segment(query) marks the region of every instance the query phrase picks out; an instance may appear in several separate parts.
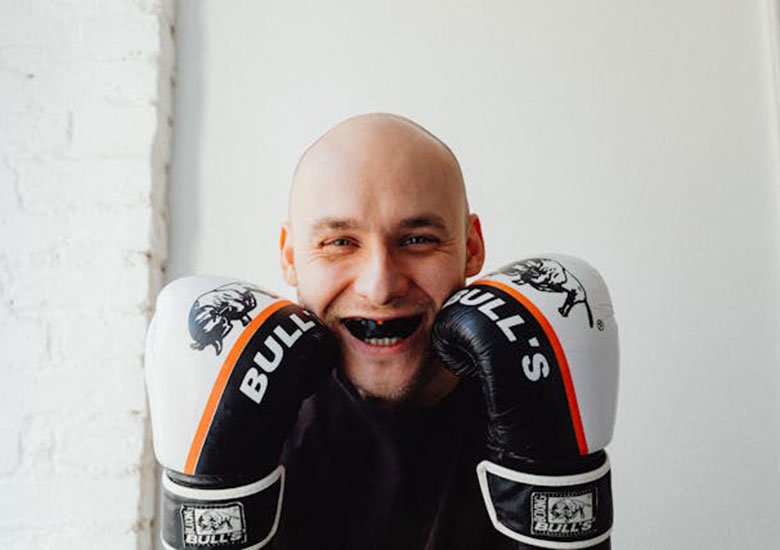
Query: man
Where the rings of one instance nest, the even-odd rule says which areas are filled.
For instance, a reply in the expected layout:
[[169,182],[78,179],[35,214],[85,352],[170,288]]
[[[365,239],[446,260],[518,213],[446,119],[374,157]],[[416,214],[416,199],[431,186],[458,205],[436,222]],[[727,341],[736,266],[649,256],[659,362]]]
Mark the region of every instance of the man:
[[477,216],[469,213],[460,168],[450,150],[422,127],[400,117],[375,114],[351,118],[328,132],[304,154],[294,175],[289,220],[281,233],[281,267],[308,310],[250,284],[218,277],[194,276],[174,280],[160,293],[147,340],[147,376],[157,457],[162,465],[161,534],[167,548],[315,548],[494,549],[513,548],[608,549],[612,516],[609,462],[603,449],[612,435],[617,378],[617,334],[607,289],[596,270],[576,258],[558,255],[518,261],[449,296],[483,266],[484,244]]
[[450,293],[482,269],[485,245],[477,215],[469,213],[461,170],[452,152],[432,134],[409,120],[386,114],[369,114],[348,119],[326,133],[304,153],[295,172],[290,197],[289,219],[281,231],[281,268],[288,283],[296,288],[300,303],[317,313],[339,340],[344,362],[331,383],[305,404],[285,452],[288,480],[277,548],[495,548],[507,542],[490,527],[473,470],[483,452],[484,418],[479,389],[456,379],[431,351],[431,329],[434,317]]
[[[297,289],[299,301],[319,315],[339,339],[344,357],[344,375],[362,395],[394,402],[435,403],[455,386],[455,378],[430,353],[430,331],[434,316],[452,291],[481,270],[484,258],[484,244],[477,215],[469,214],[463,179],[457,160],[446,146],[421,127],[400,117],[375,113],[349,119],[328,132],[304,154],[295,173],[290,199],[289,220],[281,230],[281,264],[286,281]],[[392,342],[365,342],[366,323],[360,319],[398,323]]]

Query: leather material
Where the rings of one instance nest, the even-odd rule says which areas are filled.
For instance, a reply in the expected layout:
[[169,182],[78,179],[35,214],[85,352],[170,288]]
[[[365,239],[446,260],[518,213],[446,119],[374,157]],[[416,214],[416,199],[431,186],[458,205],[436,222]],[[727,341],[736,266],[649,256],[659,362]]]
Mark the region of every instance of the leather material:
[[[239,545],[234,548],[257,547],[259,525],[271,526],[281,504],[283,475],[272,485],[257,482],[276,473],[283,445],[304,400],[326,381],[339,356],[337,343],[325,326],[309,311],[249,283],[215,277],[193,276],[175,280],[161,291],[147,337],[146,376],[151,413],[155,454],[165,470],[163,524],[189,528],[182,519],[186,511],[194,518],[196,513],[211,522],[201,534],[212,545],[227,544],[230,536],[222,532],[241,510],[245,517],[245,533],[252,533],[250,546]],[[205,514],[211,500],[223,500],[224,495],[237,495],[229,506]],[[186,533],[168,529],[165,541],[172,547],[187,538]],[[180,495],[198,495],[189,500]]]
[[[544,548],[587,548],[602,544],[611,524],[611,493],[608,473],[598,469],[605,459],[601,451],[612,437],[616,407],[619,356],[617,328],[607,287],[596,270],[581,260],[564,255],[547,255],[514,262],[452,294],[438,315],[433,330],[433,345],[445,364],[459,376],[478,377],[482,385],[488,417],[487,443],[490,467],[480,475],[484,499],[498,529],[526,544],[528,536]],[[560,497],[547,500],[559,504],[551,513],[575,514],[569,518],[551,519],[559,531],[548,536],[521,517],[531,518],[534,506],[540,507],[543,498],[535,495],[527,474],[533,474],[541,485],[556,485],[561,476],[582,475],[589,480],[576,490],[560,485]],[[522,534],[517,530],[521,524],[529,527]],[[518,478],[510,473],[520,472],[527,476]],[[595,479],[587,472],[601,472]],[[572,512],[563,510],[568,506],[577,509]]]

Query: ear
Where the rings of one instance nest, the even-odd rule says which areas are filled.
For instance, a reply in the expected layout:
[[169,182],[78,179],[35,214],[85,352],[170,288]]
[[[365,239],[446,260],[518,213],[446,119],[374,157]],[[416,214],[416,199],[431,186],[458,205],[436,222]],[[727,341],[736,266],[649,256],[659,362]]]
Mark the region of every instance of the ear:
[[281,228],[279,241],[280,255],[280,265],[283,277],[289,286],[297,287],[298,281],[294,263],[294,250],[291,225],[289,221],[285,221]]
[[485,257],[485,246],[480,221],[477,215],[473,213],[469,215],[466,242],[466,277],[470,277],[478,274],[481,270],[483,266]]

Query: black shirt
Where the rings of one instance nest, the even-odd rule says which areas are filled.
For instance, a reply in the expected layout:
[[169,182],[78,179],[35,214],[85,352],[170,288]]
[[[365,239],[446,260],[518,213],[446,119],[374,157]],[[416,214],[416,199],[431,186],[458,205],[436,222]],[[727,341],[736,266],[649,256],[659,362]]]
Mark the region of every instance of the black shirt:
[[287,441],[282,460],[287,470],[281,519],[274,546],[278,550],[321,549],[410,549],[439,550],[512,548],[511,540],[498,533],[491,525],[478,486],[475,468],[484,455],[485,415],[481,391],[475,381],[459,381],[458,386],[432,407],[394,407],[361,397],[349,383],[334,375],[320,391],[304,403],[293,431]]

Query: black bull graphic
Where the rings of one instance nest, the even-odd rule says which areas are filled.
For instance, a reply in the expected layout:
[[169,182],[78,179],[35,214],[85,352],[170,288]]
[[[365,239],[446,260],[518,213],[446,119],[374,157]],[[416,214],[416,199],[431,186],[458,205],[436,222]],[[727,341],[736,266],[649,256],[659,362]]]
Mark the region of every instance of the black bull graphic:
[[559,521],[571,522],[577,519],[585,519],[586,517],[585,505],[581,502],[573,498],[564,498],[554,503],[551,508],[550,513],[553,519]]
[[200,533],[214,533],[234,529],[234,521],[240,523],[240,517],[232,515],[225,511],[217,510],[208,510],[198,517],[197,522]]
[[571,310],[576,304],[583,304],[586,309],[590,327],[593,328],[593,315],[587,299],[586,291],[580,281],[558,262],[552,259],[538,258],[532,258],[508,265],[497,272],[510,276],[513,282],[519,285],[528,284],[539,291],[561,293],[566,295],[565,302],[557,309],[563,317],[568,317]]
[[249,313],[257,307],[257,300],[254,293],[258,293],[276,298],[269,293],[242,283],[230,283],[218,287],[199,296],[192,305],[189,314],[189,332],[194,341],[191,345],[192,349],[202,350],[208,346],[213,346],[217,356],[221,353],[223,346],[223,340],[232,329],[234,321],[239,321],[243,326],[247,326],[251,320]]

